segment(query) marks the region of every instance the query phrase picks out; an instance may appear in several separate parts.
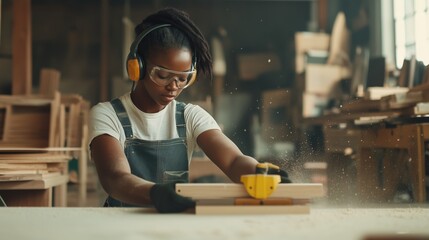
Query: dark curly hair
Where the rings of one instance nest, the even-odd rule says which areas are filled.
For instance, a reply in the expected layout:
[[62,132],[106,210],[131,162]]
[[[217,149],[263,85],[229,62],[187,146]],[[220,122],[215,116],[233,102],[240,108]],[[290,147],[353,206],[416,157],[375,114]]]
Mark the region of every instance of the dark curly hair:
[[198,74],[203,73],[211,79],[212,75],[212,59],[207,41],[201,32],[186,12],[173,8],[165,8],[145,18],[140,24],[135,27],[135,33],[138,35],[148,28],[160,24],[170,24],[174,27],[165,27],[157,29],[147,35],[140,43],[138,47],[138,54],[144,59],[146,60],[151,48],[158,47],[163,49],[168,48],[180,48],[185,47],[191,50],[196,61],[196,67]]

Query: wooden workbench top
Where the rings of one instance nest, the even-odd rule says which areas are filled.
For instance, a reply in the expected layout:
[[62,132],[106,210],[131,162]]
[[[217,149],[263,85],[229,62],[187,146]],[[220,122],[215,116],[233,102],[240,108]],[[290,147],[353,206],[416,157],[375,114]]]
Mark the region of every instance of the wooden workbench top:
[[19,240],[23,239],[66,240],[82,240],[89,239],[93,240],[142,239],[226,239],[313,239],[365,239],[365,237],[381,234],[392,234],[396,235],[417,234],[429,237],[429,207],[407,207],[400,208],[313,208],[309,215],[257,215],[197,216],[191,213],[173,214],[157,214],[152,209],[136,208],[6,208],[0,208],[0,228],[1,238]]

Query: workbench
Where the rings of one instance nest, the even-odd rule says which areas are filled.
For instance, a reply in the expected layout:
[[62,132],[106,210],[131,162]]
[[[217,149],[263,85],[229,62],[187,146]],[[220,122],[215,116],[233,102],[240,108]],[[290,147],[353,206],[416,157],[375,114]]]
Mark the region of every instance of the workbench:
[[[357,182],[358,194],[363,198],[388,200],[388,198],[394,195],[395,188],[400,184],[400,177],[408,180],[413,195],[413,199],[417,202],[426,202],[425,165],[425,144],[429,139],[429,123],[416,123],[414,124],[401,124],[390,127],[386,127],[366,128],[361,130],[362,141],[360,143],[359,161],[357,163]],[[373,149],[399,149],[395,152],[403,155],[401,160],[401,156],[382,156],[378,159]]]
[[54,206],[65,207],[67,203],[67,189],[68,175],[60,175],[38,180],[11,182],[0,182],[0,195],[4,200],[8,206],[36,206],[49,207]]
[[379,236],[392,235],[404,237],[408,235],[429,237],[429,206],[411,207],[409,205],[398,208],[326,208],[316,207],[312,209],[310,214],[302,215],[235,215],[197,216],[190,212],[178,214],[159,214],[148,208],[0,208],[0,230],[1,238],[19,240],[25,239],[62,240],[82,240],[89,239],[93,240],[142,239],[205,239],[305,239],[349,239],[369,239],[369,236]]
[[[344,178],[349,186],[351,182],[356,181],[356,189],[354,194],[362,201],[377,202],[391,202],[400,183],[405,181],[410,190],[414,201],[422,203],[427,200],[426,192],[425,167],[425,145],[429,140],[429,117],[401,117],[397,112],[364,112],[360,113],[349,113],[333,114],[305,120],[306,125],[323,125],[324,145],[324,151],[327,155],[328,167],[328,178],[332,178],[328,184],[328,188],[335,184],[335,188],[344,189],[343,182],[338,180]],[[356,174],[345,173],[346,165],[337,160],[342,155],[344,160],[347,152],[356,154],[355,162]],[[352,179],[354,174],[356,179]]]

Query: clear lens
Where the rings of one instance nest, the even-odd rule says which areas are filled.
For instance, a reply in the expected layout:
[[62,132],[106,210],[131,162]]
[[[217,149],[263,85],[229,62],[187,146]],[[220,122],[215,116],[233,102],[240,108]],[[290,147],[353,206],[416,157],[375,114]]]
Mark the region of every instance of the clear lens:
[[150,72],[150,77],[153,82],[160,86],[165,86],[170,85],[172,81],[176,81],[177,87],[180,88],[184,88],[190,85],[195,79],[196,75],[196,71],[191,71],[185,72],[175,71],[163,68],[156,66],[154,66]]

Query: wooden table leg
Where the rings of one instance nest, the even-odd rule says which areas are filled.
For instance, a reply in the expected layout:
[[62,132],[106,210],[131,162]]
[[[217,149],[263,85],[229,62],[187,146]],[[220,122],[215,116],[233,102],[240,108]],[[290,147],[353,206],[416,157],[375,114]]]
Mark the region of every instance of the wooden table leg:
[[79,206],[85,206],[86,202],[87,194],[87,177],[88,157],[86,145],[87,144],[88,132],[88,128],[85,124],[82,128],[82,148],[79,155],[79,160],[78,164],[79,170],[79,178],[78,182],[79,194],[79,198],[78,202]]
[[409,175],[411,179],[411,184],[413,192],[413,197],[415,201],[421,203],[426,201],[425,171],[425,167],[424,150],[424,137],[423,130],[422,126],[417,126],[414,128],[410,129],[409,153],[410,157],[409,162]]
[[54,187],[54,200],[53,205],[57,207],[66,207],[67,205],[67,183]]

